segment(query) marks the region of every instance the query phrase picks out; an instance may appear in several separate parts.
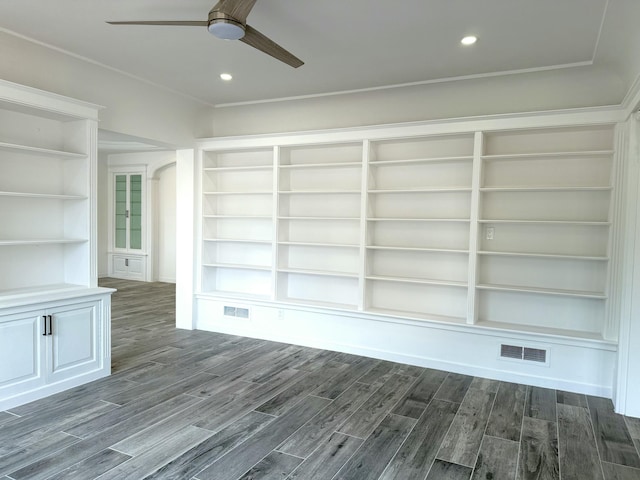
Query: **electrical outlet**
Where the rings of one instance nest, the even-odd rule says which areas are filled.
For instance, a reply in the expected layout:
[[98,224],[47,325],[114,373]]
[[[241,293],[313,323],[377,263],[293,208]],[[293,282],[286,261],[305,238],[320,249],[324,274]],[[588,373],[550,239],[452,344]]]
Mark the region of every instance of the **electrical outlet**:
[[495,231],[495,227],[487,227],[486,230],[486,239],[488,240],[492,240],[494,239]]

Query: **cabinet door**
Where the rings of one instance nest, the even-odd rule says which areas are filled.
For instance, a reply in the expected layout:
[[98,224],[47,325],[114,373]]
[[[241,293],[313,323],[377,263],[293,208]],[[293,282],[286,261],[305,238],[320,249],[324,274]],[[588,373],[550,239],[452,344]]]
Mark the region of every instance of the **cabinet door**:
[[101,360],[101,336],[99,317],[98,302],[85,302],[83,303],[50,309],[46,312],[52,316],[51,325],[50,346],[48,377],[49,381],[58,381],[76,376],[99,368]]
[[135,279],[144,280],[145,273],[144,270],[145,262],[144,258],[140,257],[128,257],[128,278]]
[[43,333],[43,312],[33,311],[0,317],[0,398],[8,398],[25,391],[41,386],[44,382],[42,357],[44,340]]
[[113,206],[114,210],[112,219],[113,247],[119,250],[134,251],[141,251],[143,248],[143,205],[144,191],[143,174],[130,174],[118,173],[113,175]]
[[111,276],[118,278],[127,278],[129,269],[127,259],[126,257],[114,255],[112,258],[112,269]]

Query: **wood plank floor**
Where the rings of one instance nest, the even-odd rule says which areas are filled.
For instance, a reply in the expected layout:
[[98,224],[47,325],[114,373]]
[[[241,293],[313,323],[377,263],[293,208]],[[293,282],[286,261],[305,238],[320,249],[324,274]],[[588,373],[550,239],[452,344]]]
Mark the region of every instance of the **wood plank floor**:
[[113,373],[111,377],[0,413],[0,479],[89,479],[340,480],[468,480],[472,479],[517,480],[640,480],[640,420],[616,415],[610,400],[420,368],[351,355],[221,334],[174,329],[175,287],[171,284],[102,279],[101,285],[117,288],[112,307],[112,349]]

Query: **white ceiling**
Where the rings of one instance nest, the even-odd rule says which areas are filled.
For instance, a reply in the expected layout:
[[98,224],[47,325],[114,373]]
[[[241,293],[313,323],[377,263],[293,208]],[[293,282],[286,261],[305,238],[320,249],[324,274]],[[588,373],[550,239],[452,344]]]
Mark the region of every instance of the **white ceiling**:
[[[213,105],[289,97],[321,95],[333,92],[366,89],[463,77],[539,70],[577,68],[595,64],[604,65],[628,85],[637,73],[622,53],[624,42],[632,36],[635,21],[624,21],[637,9],[638,0],[399,0],[393,2],[377,0],[258,0],[247,22],[306,62],[301,68],[294,69],[238,41],[223,41],[211,36],[204,27],[115,26],[105,24],[106,20],[205,20],[215,0],[1,0],[0,5],[0,26],[4,29],[88,59]],[[478,35],[479,40],[474,47],[462,47],[458,42],[466,34]],[[233,74],[235,79],[227,84],[218,78],[223,71]]]

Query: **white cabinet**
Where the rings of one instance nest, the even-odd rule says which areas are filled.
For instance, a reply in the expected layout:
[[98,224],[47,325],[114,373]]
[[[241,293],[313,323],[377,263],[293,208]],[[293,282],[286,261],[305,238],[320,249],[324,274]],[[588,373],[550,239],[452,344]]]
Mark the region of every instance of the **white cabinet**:
[[[0,410],[110,374],[108,333],[110,326],[109,294],[114,290],[97,288],[96,166],[98,106],[0,80],[0,226],[0,404]],[[52,318],[53,335],[44,335],[43,317]]]
[[44,341],[41,337],[44,331],[43,320],[44,311],[25,311],[0,317],[0,399],[4,399],[23,391],[28,391],[42,386],[45,382],[43,360]]
[[111,276],[118,278],[125,278],[127,279],[144,281],[146,278],[146,255],[125,255],[111,254]]
[[146,169],[142,167],[121,167],[110,170],[109,219],[109,237],[110,241],[109,260],[109,275],[118,278],[124,278],[144,281],[147,280],[147,259],[145,218],[146,178]]
[[105,375],[110,369],[109,317],[110,293],[97,288],[79,295],[77,291],[72,298],[60,298],[37,304],[19,305],[0,309],[0,409],[3,410],[82,383]]

